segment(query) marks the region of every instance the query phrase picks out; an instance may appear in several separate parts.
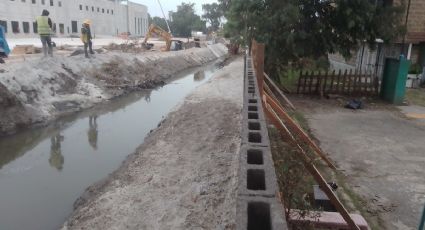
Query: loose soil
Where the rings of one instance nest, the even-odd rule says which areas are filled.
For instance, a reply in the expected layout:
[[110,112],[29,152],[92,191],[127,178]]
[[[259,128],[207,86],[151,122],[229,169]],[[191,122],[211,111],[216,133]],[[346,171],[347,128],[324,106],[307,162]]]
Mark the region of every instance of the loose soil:
[[163,120],[157,129],[150,134],[134,154],[130,155],[119,169],[103,181],[89,187],[85,193],[75,204],[75,210],[62,229],[228,229],[235,229],[238,156],[241,139],[240,135],[243,88],[243,60],[240,58],[216,73],[210,81],[200,87]]
[[2,67],[0,75],[0,136],[13,133],[23,128],[27,128],[35,124],[42,125],[60,116],[88,108],[96,104],[125,94],[134,90],[149,89],[162,84],[175,73],[188,68],[202,65],[225,55],[227,51],[226,47],[220,43],[203,48],[191,49],[174,52],[157,52],[129,53],[104,51],[87,60],[81,55],[66,57],[58,55],[53,58],[32,59],[22,62],[11,63]]

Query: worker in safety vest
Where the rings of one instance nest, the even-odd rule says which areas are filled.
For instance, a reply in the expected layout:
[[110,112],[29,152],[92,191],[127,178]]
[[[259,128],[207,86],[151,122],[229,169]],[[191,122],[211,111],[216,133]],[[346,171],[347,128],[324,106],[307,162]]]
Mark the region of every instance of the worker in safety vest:
[[85,57],[88,58],[89,58],[88,51],[87,53],[87,48],[89,48],[90,54],[94,54],[93,50],[92,49],[92,38],[90,26],[90,20],[88,20],[86,19],[83,23],[81,30],[81,39],[84,44]]
[[0,63],[4,63],[3,59],[1,58],[7,58],[10,52],[10,50],[7,42],[5,36],[5,32],[4,27],[0,25]]
[[49,11],[45,10],[43,10],[42,15],[37,17],[36,19],[37,23],[37,27],[38,33],[40,36],[43,48],[44,57],[48,57],[47,56],[48,53],[52,58],[53,54],[53,51],[51,38],[52,30],[52,22],[50,18],[48,17],[49,13]]

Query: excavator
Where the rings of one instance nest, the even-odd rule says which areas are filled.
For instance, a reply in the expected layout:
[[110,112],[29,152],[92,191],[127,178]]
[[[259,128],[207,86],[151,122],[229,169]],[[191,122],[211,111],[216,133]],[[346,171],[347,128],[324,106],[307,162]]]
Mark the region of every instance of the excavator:
[[153,47],[153,43],[147,43],[150,37],[154,34],[158,35],[159,36],[165,40],[166,44],[165,50],[164,48],[163,51],[173,51],[182,50],[183,46],[183,45],[182,41],[178,40],[173,40],[171,34],[160,27],[156,25],[152,24],[151,24],[142,44],[143,47],[149,50]]

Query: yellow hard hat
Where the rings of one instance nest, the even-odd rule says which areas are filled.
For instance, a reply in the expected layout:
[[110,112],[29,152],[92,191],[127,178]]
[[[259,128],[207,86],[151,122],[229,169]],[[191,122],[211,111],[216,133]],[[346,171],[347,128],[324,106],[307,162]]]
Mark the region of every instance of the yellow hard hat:
[[92,22],[88,19],[86,19],[83,21],[83,25],[84,24],[90,25],[91,23]]

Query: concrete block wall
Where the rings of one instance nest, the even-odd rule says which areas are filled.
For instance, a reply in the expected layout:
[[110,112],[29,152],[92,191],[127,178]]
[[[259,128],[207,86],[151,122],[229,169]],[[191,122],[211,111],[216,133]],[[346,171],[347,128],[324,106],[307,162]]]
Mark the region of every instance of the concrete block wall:
[[270,143],[267,130],[267,124],[265,118],[255,74],[253,70],[252,58],[246,54],[244,74],[244,99],[242,129],[242,145],[240,149],[239,168],[239,174],[237,209],[237,229],[240,230],[275,230],[287,229],[287,225],[285,220],[283,207],[277,196],[279,191],[270,148]]

